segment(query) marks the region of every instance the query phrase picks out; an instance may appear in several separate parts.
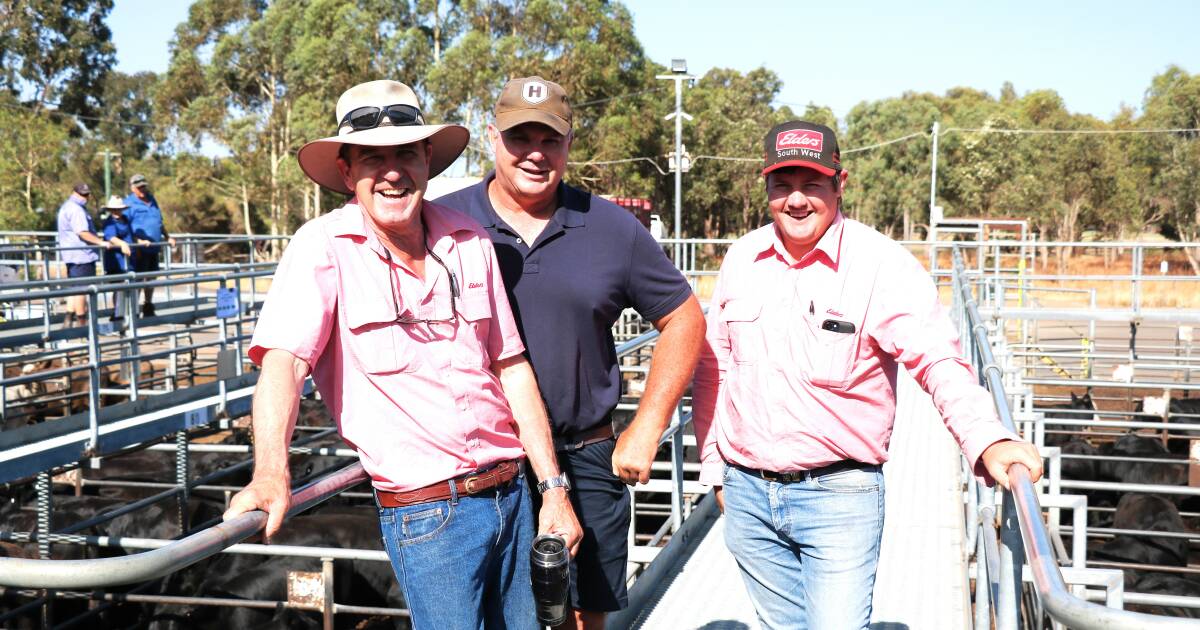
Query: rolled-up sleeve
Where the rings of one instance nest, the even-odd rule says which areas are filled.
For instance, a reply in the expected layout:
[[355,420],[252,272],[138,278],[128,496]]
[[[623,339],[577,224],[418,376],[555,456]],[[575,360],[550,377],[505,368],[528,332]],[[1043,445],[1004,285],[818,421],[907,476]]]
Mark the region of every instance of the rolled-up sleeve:
[[911,255],[906,255],[904,263],[885,267],[876,283],[877,299],[870,309],[868,326],[880,348],[895,358],[931,397],[945,424],[979,477],[989,478],[979,458],[990,445],[1003,440],[1020,440],[1018,436],[1004,427],[997,417],[991,394],[979,384],[977,377],[962,355],[955,327],[939,301],[937,291],[930,277]]
[[699,482],[709,485],[721,485],[723,480],[724,462],[717,447],[714,423],[720,391],[724,382],[730,351],[728,329],[720,316],[727,271],[724,264],[711,298],[707,314],[707,327],[706,336],[694,374],[693,387],[693,422],[697,443],[700,448],[701,470]]
[[287,247],[272,279],[272,284],[257,322],[248,355],[259,366],[266,352],[271,349],[285,350],[308,363],[310,369],[324,350],[335,322],[337,302],[337,271],[330,257],[327,237],[319,227],[310,224],[298,230]]

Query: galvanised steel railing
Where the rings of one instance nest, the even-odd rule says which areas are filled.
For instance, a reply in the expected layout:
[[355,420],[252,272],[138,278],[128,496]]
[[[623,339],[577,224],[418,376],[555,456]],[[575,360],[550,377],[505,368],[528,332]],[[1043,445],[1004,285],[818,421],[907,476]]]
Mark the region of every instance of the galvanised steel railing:
[[[0,585],[18,588],[88,589],[140,582],[175,571],[225,549],[261,529],[266,520],[260,511],[216,526],[175,542],[140,539],[127,541],[129,548],[149,548],[153,550],[118,558],[72,561],[0,559]],[[685,492],[684,429],[691,420],[691,412],[684,414],[680,405],[660,440],[660,445],[670,443],[669,482],[671,499],[668,518],[647,544],[637,544],[630,529],[631,555],[649,563],[667,535],[678,531],[691,512],[692,503]],[[365,479],[356,463],[331,477],[296,492],[291,515]],[[123,541],[98,537],[48,533],[48,527],[37,533],[0,536],[14,542],[62,543],[115,545]],[[90,526],[143,505],[147,505],[173,494],[184,494],[206,479],[189,483],[185,476],[179,483],[154,496],[69,529],[76,532],[83,525]],[[242,605],[232,601],[153,595],[145,595],[125,600],[175,604]],[[617,347],[618,359],[641,353],[658,339],[658,331],[651,331]],[[303,548],[294,550],[266,550],[273,554],[332,557],[328,550]],[[659,486],[629,489],[632,494],[663,492],[660,481]],[[360,608],[335,605],[334,612],[354,612]],[[252,607],[268,607],[268,602],[247,601],[244,605]],[[39,520],[49,523],[48,502]],[[256,548],[243,546],[242,553],[256,553]],[[229,467],[209,477],[226,474],[236,467]],[[379,614],[393,614],[397,612],[380,610]],[[318,496],[313,495],[314,488],[323,492]],[[191,450],[184,439],[183,450]],[[249,459],[237,467],[250,465]]]
[[[1094,604],[1072,593],[1058,564],[1044,519],[1037,491],[1024,465],[1014,464],[1008,470],[1011,488],[1008,492],[988,488],[976,480],[969,492],[968,535],[976,547],[976,628],[991,627],[993,610],[995,627],[1001,630],[1020,628],[1022,574],[1026,556],[1038,601],[1052,619],[1073,628],[1141,630],[1155,628],[1191,628],[1196,624],[1190,620],[1137,613],[1120,609],[1119,595],[1122,589],[1119,571],[1096,569],[1072,569],[1075,584],[1107,585],[1109,589],[1108,607]],[[960,250],[954,250],[954,295],[963,343],[991,394],[1001,422],[1013,432],[1017,430],[1003,380],[1004,372],[994,356],[988,327],[981,316]],[[995,543],[995,494],[1001,494],[999,545]],[[1075,530],[1083,529],[1087,525],[1076,518]]]
[[[256,510],[203,530],[165,547],[123,557],[82,560],[51,560],[12,558],[0,558],[0,585],[56,589],[76,589],[108,587],[140,582],[169,574],[214,554],[257,533],[266,525],[267,513]],[[292,506],[287,515],[292,516],[319,504],[348,488],[367,480],[368,476],[360,463],[355,463],[295,491],[292,496]]]

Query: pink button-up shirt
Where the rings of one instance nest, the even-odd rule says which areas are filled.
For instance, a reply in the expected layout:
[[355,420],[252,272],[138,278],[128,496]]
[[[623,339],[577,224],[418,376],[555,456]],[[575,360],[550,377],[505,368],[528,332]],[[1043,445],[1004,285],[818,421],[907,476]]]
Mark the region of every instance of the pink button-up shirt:
[[[694,387],[694,424],[702,458],[701,482],[720,486],[724,461],[750,468],[782,472],[811,469],[842,460],[884,463],[895,417],[897,365],[903,365],[931,398],[978,475],[984,473],[978,457],[994,442],[1018,438],[999,424],[989,392],[981,388],[960,352],[955,329],[938,300],[936,288],[918,261],[898,244],[869,227],[839,215],[812,251],[797,262],[787,253],[772,223],[736,241],[725,257],[709,309],[707,341],[696,371]],[[825,320],[835,320],[842,333],[822,328]]]
[[297,231],[281,259],[253,336],[250,358],[260,364],[267,349],[285,349],[309,364],[315,382],[344,439],[355,448],[375,487],[389,492],[415,489],[502,461],[524,456],[509,404],[490,365],[525,351],[509,306],[492,245],[485,232],[463,213],[426,201],[422,213],[430,248],[445,262],[459,285],[455,324],[398,324],[389,273],[396,284],[400,311],[415,318],[438,319],[450,317],[450,279],[432,257],[426,257],[424,282],[397,262],[389,262],[384,247],[364,221],[363,211],[353,202],[307,223]]

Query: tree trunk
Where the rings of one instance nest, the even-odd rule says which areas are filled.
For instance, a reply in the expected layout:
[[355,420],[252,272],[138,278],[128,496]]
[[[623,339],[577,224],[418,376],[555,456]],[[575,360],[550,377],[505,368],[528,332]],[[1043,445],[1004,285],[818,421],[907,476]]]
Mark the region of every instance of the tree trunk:
[[438,9],[438,3],[435,1],[433,10],[434,18],[434,27],[433,31],[434,47],[434,63],[436,64],[440,61],[441,45],[441,28],[440,13]]
[[241,201],[244,225],[244,230],[247,236],[251,236],[253,233],[251,222],[248,187],[244,181],[241,183]]
[[25,187],[23,192],[23,196],[25,199],[27,211],[31,217],[34,211],[32,203],[32,182],[34,173],[32,167],[26,172],[25,181]]

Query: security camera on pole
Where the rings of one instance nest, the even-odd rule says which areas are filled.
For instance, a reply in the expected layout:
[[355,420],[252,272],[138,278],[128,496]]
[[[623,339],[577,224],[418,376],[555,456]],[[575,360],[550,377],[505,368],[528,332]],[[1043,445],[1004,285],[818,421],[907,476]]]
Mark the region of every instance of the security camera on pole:
[[682,59],[671,59],[671,74],[657,75],[656,78],[662,80],[671,80],[675,82],[675,111],[665,117],[665,120],[675,119],[675,150],[668,155],[670,170],[675,174],[675,203],[673,260],[682,269],[681,244],[681,175],[690,168],[691,157],[686,154],[682,141],[682,119],[692,120],[692,116],[682,111],[682,81],[694,81],[694,76],[688,74],[686,60]]

